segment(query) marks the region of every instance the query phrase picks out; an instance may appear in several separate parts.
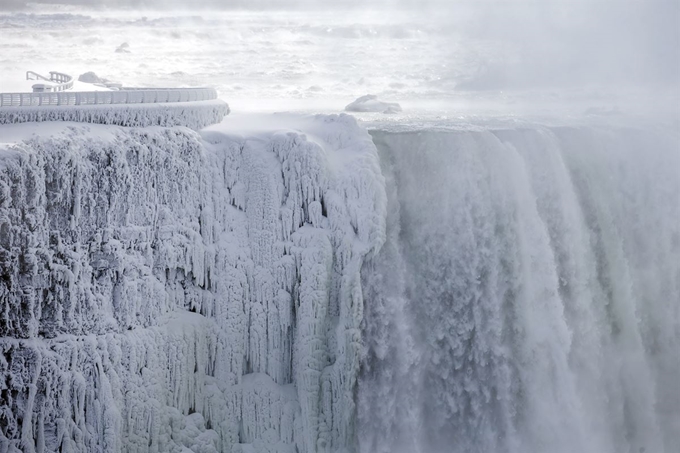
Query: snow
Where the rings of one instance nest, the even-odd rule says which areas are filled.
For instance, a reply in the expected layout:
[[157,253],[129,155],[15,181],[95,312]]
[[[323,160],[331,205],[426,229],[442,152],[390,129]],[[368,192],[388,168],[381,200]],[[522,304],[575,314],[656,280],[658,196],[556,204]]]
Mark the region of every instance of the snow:
[[20,77],[14,80],[10,79],[3,80],[0,84],[0,93],[33,92],[33,85],[38,84],[43,84],[47,86],[54,86],[58,84],[51,82],[43,80],[24,80]]
[[345,107],[345,110],[351,112],[377,112],[389,114],[397,113],[402,111],[401,106],[397,103],[386,102],[378,100],[376,95],[365,95],[360,97]]
[[111,91],[111,89],[104,86],[101,86],[94,83],[85,82],[75,79],[73,82],[73,88],[69,91]]
[[227,121],[200,134],[181,128],[122,128],[115,126],[51,123],[47,135],[33,135],[37,125],[0,126],[3,137],[0,178],[0,258],[3,270],[0,292],[6,302],[0,316],[0,387],[3,391],[3,427],[0,431],[1,451],[111,452],[115,451],[212,452],[351,450],[355,435],[353,396],[359,369],[363,301],[358,274],[365,257],[374,255],[384,240],[385,195],[376,152],[369,135],[349,116],[286,117],[285,127],[237,137]]

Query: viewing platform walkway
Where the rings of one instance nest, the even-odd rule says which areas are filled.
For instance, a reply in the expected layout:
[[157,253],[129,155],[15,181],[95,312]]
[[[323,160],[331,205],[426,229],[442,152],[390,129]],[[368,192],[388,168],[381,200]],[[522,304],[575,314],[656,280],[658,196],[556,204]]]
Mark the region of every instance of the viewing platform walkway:
[[47,91],[58,92],[67,90],[72,88],[74,83],[72,77],[63,73],[52,71],[49,78],[47,78],[33,71],[26,71],[26,80],[43,80],[51,83],[48,84],[43,83],[41,84],[34,84],[32,87],[34,93],[41,93]]
[[26,74],[27,80],[37,80],[45,82],[32,85],[33,92],[0,93],[0,124],[4,124],[37,121],[72,121],[129,126],[148,126],[152,125],[171,126],[178,125],[198,129],[220,122],[229,112],[229,107],[225,102],[218,99],[216,90],[207,87],[187,88],[143,88],[123,87],[119,84],[108,84],[91,91],[73,90],[74,82],[73,78],[66,74],[52,71],[49,78],[28,70]]

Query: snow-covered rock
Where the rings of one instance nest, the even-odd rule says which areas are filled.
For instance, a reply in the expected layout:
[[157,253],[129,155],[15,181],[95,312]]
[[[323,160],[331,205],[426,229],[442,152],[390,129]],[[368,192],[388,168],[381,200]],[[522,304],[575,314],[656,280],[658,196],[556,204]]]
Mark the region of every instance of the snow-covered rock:
[[390,114],[394,113],[398,113],[402,111],[401,106],[397,103],[386,102],[378,100],[377,95],[365,95],[360,97],[345,107],[345,110],[351,112],[371,112],[386,113]]
[[116,53],[130,53],[129,47],[130,48],[129,44],[127,42],[123,42],[122,44],[118,46],[115,50]]
[[353,449],[356,427],[354,395],[359,367],[363,304],[359,273],[365,257],[374,255],[385,239],[385,194],[376,151],[369,135],[348,115],[294,119],[288,126],[240,136],[223,124],[200,135],[185,128],[126,129],[113,126],[51,123],[52,136],[35,136],[22,142],[10,138],[32,125],[0,126],[0,135],[13,143],[0,145],[0,435],[0,451],[17,452],[327,452]]
[[78,78],[78,81],[88,83],[104,83],[108,80],[98,77],[94,72],[90,71],[80,75]]

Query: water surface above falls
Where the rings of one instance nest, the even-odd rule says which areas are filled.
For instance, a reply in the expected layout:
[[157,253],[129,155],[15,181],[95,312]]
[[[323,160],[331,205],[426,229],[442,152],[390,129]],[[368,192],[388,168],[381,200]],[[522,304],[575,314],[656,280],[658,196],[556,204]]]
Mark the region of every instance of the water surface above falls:
[[[5,82],[24,77],[26,70],[43,71],[59,70],[75,76],[90,71],[128,86],[158,87],[213,86],[235,111],[339,111],[359,96],[370,94],[404,105],[406,113],[423,102],[432,110],[470,111],[484,114],[498,110],[522,113],[527,107],[562,113],[567,105],[579,113],[592,108],[602,113],[676,111],[680,97],[677,82],[677,54],[663,55],[664,27],[659,26],[653,36],[641,36],[636,26],[646,17],[627,4],[625,20],[604,10],[605,24],[620,25],[608,40],[589,39],[596,29],[589,24],[589,5],[576,5],[573,11],[553,11],[546,5],[544,16],[522,15],[511,7],[473,8],[463,2],[441,2],[429,10],[419,3],[416,8],[390,6],[386,9],[365,7],[349,12],[340,4],[334,9],[301,10],[297,9],[213,11],[194,9],[190,11],[95,10],[79,6],[40,5],[27,12],[0,12],[0,36],[5,46],[0,60],[0,93]],[[546,34],[544,28],[552,26],[561,33]],[[522,29],[521,36],[513,36],[512,28]],[[565,25],[563,12],[571,13]],[[115,52],[125,42],[125,52]]]
[[665,128],[647,129],[606,125],[545,127],[527,124],[428,129],[373,123],[371,133],[379,152],[388,197],[387,240],[378,256],[363,266],[362,281],[365,303],[364,336],[366,348],[358,394],[359,444],[362,453],[523,452],[673,452],[680,444],[680,362],[677,355],[680,346],[680,151],[677,133]]

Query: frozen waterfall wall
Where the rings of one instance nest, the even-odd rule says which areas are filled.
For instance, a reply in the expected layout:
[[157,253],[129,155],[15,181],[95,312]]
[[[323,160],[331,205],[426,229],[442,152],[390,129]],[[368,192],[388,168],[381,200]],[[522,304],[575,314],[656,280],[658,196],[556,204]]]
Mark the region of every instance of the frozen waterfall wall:
[[53,125],[62,131],[50,138],[39,138],[0,147],[0,453],[182,452],[320,452],[351,451],[356,441],[355,393],[361,353],[360,325],[364,314],[359,272],[365,257],[375,253],[384,240],[385,194],[376,151],[370,137],[350,116],[308,118],[292,132],[273,132],[245,138],[215,129],[202,136],[183,128],[126,129],[99,125]]
[[361,453],[565,453],[676,452],[680,446],[680,148],[677,135],[626,129],[534,128],[525,130],[393,133],[378,131],[372,133],[379,150],[388,194],[387,240],[379,255],[363,268],[366,352],[358,391]]
[[372,138],[347,115],[294,119],[277,114],[274,130],[239,136],[224,123],[199,133],[182,128],[129,128],[51,123],[47,135],[0,146],[0,453],[154,452],[159,453],[574,453],[671,453],[680,445],[680,154],[677,135],[627,129],[549,128],[473,131],[372,132]]

